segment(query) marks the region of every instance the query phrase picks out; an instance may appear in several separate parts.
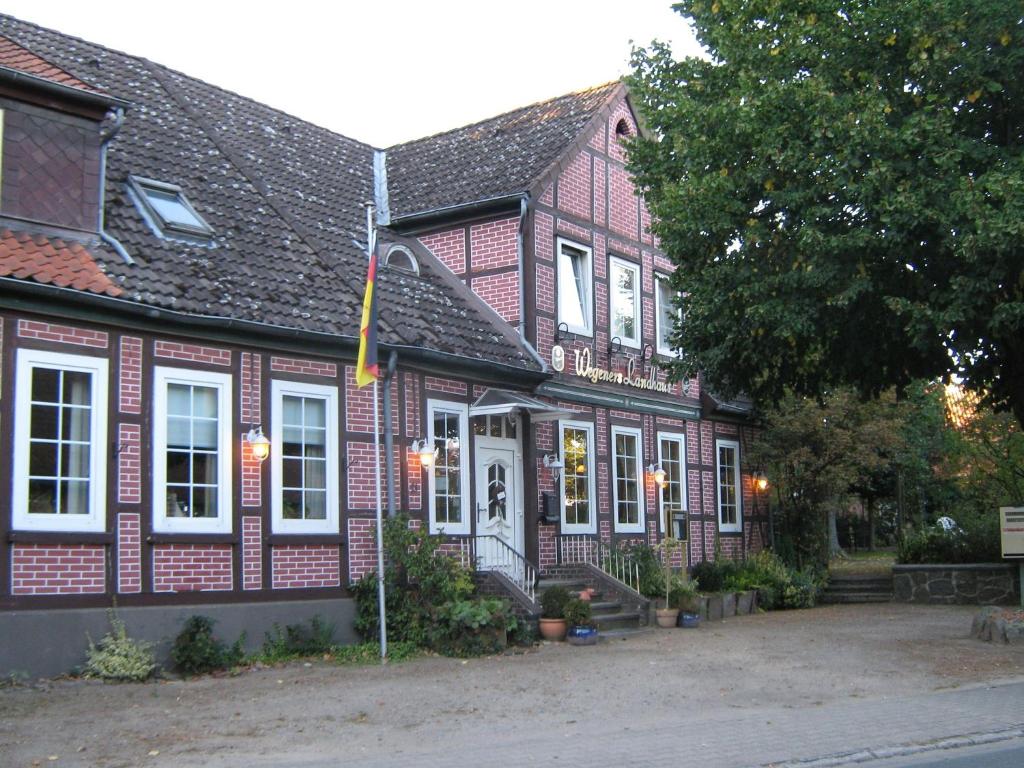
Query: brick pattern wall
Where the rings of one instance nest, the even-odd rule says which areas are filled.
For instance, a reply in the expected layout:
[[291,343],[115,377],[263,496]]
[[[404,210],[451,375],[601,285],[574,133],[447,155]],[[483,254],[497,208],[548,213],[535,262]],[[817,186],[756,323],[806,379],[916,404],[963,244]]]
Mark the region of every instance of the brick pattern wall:
[[349,581],[353,582],[358,580],[368,573],[376,572],[376,529],[375,520],[368,518],[350,518],[348,522],[348,541]]
[[[368,510],[376,508],[376,476],[377,456],[374,442],[347,442],[347,475],[348,509]],[[397,487],[400,476],[402,463],[411,452],[408,446],[395,445],[392,459]],[[382,506],[387,507],[387,490],[384,469],[381,465],[380,476]],[[380,456],[385,456],[383,443],[381,443]],[[401,498],[396,498],[396,504],[400,506]]]
[[241,506],[247,508],[258,507],[262,505],[262,462],[254,455],[252,446],[246,438],[248,432],[243,432],[238,437],[241,448]]
[[118,502],[122,504],[138,504],[142,502],[141,477],[141,427],[137,424],[120,423],[118,427],[118,444],[117,448],[118,470],[118,489],[117,494]]
[[471,287],[474,293],[487,303],[504,320],[513,325],[518,323],[519,313],[519,282],[517,270],[502,273],[475,277],[471,280]]
[[588,151],[581,151],[572,161],[568,167],[559,175],[557,183],[557,197],[559,209],[583,219],[591,220],[591,204],[593,199],[591,167],[592,157]]
[[539,199],[542,204],[550,207],[554,205],[554,184],[548,186]]
[[119,404],[119,412],[127,414],[140,414],[142,402],[142,338],[123,335],[120,339]]
[[517,236],[519,221],[518,216],[476,225],[470,227],[471,260],[472,271],[476,272],[506,267],[518,268]]
[[456,395],[466,395],[468,391],[467,384],[464,382],[443,378],[431,376],[425,376],[425,386],[427,390],[431,390],[435,392],[441,392]]
[[184,362],[202,363],[214,365],[231,366],[231,352],[225,349],[194,344],[173,342],[158,339],[154,344],[154,357],[172,359]]
[[141,593],[141,576],[142,572],[141,557],[141,530],[140,515],[136,513],[120,513],[118,517],[118,536],[117,540],[118,564],[118,592],[123,594]]
[[464,228],[457,228],[452,230],[420,236],[419,241],[427,248],[446,266],[455,274],[460,275],[466,273],[466,237]]
[[103,546],[81,545],[14,544],[11,551],[12,583],[11,590],[13,595],[44,595],[105,593],[105,550]]
[[338,545],[286,545],[273,547],[272,556],[273,589],[335,587],[340,585],[340,558]]
[[557,219],[556,229],[559,235],[563,235],[573,240],[579,241],[585,244],[589,244],[593,241],[594,234],[590,229],[583,227],[561,218]]
[[[368,386],[359,388],[356,383],[356,366],[345,366],[345,398],[346,426],[349,431],[370,434],[374,434],[374,386]],[[396,377],[391,380],[391,410],[393,434],[398,434],[400,424],[398,382]],[[379,416],[380,428],[383,432],[383,391],[381,390],[378,397],[381,410]]]
[[541,573],[547,572],[557,564],[557,525],[550,525],[542,524],[538,526],[538,567]]
[[240,421],[246,425],[257,425],[262,423],[262,355],[245,352],[241,356],[240,409]]
[[183,544],[154,545],[153,552],[153,591],[158,592],[226,591],[233,589],[232,564],[232,547],[228,545]]
[[594,177],[593,189],[594,223],[599,226],[606,226],[607,222],[607,202],[608,198],[607,179],[607,162],[601,158],[596,158],[594,164],[593,179]]
[[271,356],[271,371],[276,372],[289,373],[312,376],[317,376],[333,378],[337,378],[337,367],[335,363],[285,357]]
[[41,340],[94,348],[106,349],[109,345],[109,335],[105,332],[86,329],[65,325],[39,321],[19,319],[17,333],[20,338]]
[[262,519],[258,516],[242,516],[242,577],[244,590],[258,590],[262,588],[263,549],[262,544]]
[[547,213],[540,211],[535,212],[534,231],[535,255],[538,261],[552,262],[554,258],[554,217]]

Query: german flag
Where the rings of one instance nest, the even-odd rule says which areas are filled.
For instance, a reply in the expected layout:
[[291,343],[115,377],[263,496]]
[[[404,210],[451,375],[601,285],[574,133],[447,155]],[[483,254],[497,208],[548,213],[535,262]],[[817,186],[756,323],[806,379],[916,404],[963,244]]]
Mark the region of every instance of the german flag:
[[356,381],[359,388],[376,381],[379,376],[379,369],[377,353],[377,305],[375,291],[376,261],[376,248],[370,254],[367,282],[363,306],[360,330],[360,343],[357,362]]

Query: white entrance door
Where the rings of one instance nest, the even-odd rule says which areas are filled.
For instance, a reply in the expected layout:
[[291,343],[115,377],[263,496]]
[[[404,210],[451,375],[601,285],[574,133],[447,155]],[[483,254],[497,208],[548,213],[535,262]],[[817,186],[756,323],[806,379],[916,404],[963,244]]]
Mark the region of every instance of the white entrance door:
[[478,566],[485,568],[496,568],[509,562],[509,555],[502,542],[521,555],[523,551],[523,510],[521,500],[521,468],[517,459],[517,440],[482,438],[477,439],[476,450],[477,550]]

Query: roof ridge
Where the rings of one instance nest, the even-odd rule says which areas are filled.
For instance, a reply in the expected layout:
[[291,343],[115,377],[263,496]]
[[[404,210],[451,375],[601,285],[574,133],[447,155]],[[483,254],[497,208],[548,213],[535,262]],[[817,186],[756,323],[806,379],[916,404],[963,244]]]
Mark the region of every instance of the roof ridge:
[[433,134],[392,145],[384,149],[388,152],[422,142],[429,141],[445,135],[469,129],[502,119],[514,114],[527,111],[543,105],[572,97],[577,97],[615,85],[621,84],[622,80],[618,79],[548,98],[539,100],[477,121],[437,132]]

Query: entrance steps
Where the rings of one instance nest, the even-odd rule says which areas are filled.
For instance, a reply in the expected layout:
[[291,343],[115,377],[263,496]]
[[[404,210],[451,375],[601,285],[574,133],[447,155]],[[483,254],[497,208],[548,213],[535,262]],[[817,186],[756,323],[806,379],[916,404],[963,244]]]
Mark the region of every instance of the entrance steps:
[[599,639],[619,639],[647,632],[649,629],[646,625],[646,607],[624,603],[618,596],[605,592],[601,583],[595,578],[564,574],[541,579],[537,585],[537,602],[540,606],[544,591],[554,586],[564,587],[574,598],[587,588],[596,590],[591,599],[592,617],[599,631]]
[[891,573],[863,575],[855,574],[831,575],[827,586],[821,597],[820,602],[831,604],[876,603],[892,602],[893,596],[893,582]]

